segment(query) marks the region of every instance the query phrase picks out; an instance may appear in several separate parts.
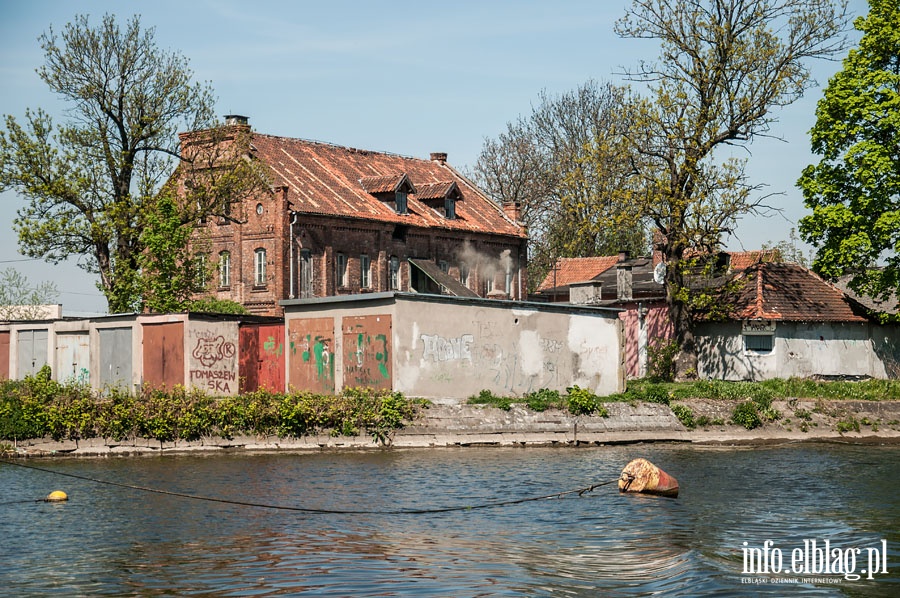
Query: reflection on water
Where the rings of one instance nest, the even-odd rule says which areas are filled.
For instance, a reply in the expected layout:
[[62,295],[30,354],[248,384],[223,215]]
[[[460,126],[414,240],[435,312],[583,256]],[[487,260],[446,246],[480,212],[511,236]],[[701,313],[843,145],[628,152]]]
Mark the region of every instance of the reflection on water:
[[[678,500],[619,494],[613,485],[599,488],[589,495],[438,514],[366,515],[312,514],[186,499],[108,486],[0,464],[0,594],[133,595],[199,595],[464,596],[810,595],[899,596],[900,448],[809,445],[746,449],[706,449],[669,444],[570,449],[462,449],[274,455],[174,456],[28,462],[63,472],[129,484],[232,500],[318,509],[376,512],[472,505],[551,494],[614,479],[631,458],[646,457],[679,479],[682,490]],[[888,545],[888,575],[839,583],[747,584],[743,568],[743,542],[758,548],[768,539],[788,555],[806,539],[826,540],[843,548]],[[15,502],[44,496],[54,489],[65,489],[69,503]]]

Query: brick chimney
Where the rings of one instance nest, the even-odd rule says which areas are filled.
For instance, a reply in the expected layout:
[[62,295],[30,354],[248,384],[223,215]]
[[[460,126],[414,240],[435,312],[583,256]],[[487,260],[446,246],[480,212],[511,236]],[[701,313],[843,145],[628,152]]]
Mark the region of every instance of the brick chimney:
[[444,152],[432,152],[430,155],[430,159],[441,164],[441,165],[446,164],[448,158],[448,154]]
[[632,267],[629,265],[619,265],[617,268],[617,300],[633,300],[633,288]]
[[243,125],[245,126],[249,124],[249,120],[246,116],[231,114],[233,115],[225,115],[225,126],[238,125]]
[[508,202],[503,202],[502,207],[505,214],[513,222],[521,224],[522,220],[521,203],[517,201],[510,201]]

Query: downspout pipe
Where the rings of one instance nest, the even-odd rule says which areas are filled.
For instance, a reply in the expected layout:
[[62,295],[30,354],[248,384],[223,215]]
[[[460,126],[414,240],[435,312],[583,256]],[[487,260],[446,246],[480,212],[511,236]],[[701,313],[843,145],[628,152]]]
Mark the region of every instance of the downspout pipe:
[[290,288],[289,299],[295,299],[295,263],[294,240],[294,226],[297,220],[297,212],[291,211],[290,213],[291,217],[289,229],[290,229],[289,235],[290,241]]

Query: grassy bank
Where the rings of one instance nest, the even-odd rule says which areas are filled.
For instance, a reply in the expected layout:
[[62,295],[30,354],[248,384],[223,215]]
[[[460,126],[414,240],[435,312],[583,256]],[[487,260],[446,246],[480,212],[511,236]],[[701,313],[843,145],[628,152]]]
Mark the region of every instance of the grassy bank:
[[84,385],[58,383],[50,379],[49,367],[20,381],[0,381],[0,442],[50,437],[56,440],[75,440],[91,438],[108,438],[119,441],[130,438],[150,438],[165,442],[213,437],[230,438],[235,435],[297,437],[329,431],[333,435],[355,436],[368,433],[379,443],[388,444],[393,432],[414,417],[420,402],[408,399],[400,393],[367,389],[347,389],[337,396],[300,392],[283,394],[260,391],[234,397],[212,397],[198,390],[179,387],[167,391],[147,389],[136,396],[122,389],[112,388],[99,395]]
[[[576,386],[563,393],[543,389],[517,398],[498,396],[486,391],[468,399],[469,404],[484,404],[507,410],[515,403],[522,404],[535,411],[543,411],[549,408],[563,409],[577,415],[582,414],[605,415],[604,403],[623,401],[630,402],[641,401],[669,405],[676,417],[689,429],[714,425],[737,424],[747,429],[754,429],[768,422],[779,420],[784,416],[772,406],[774,400],[796,401],[802,399],[879,401],[884,400],[900,400],[900,381],[887,380],[831,381],[792,378],[770,380],[759,382],[732,382],[716,380],[703,380],[684,382],[662,382],[650,380],[629,381],[626,392],[600,397]],[[678,403],[691,399],[703,399],[729,401],[733,403],[729,419],[712,419],[703,415],[696,416],[689,406]],[[859,423],[851,418],[838,424],[838,429],[859,431]],[[803,422],[809,415],[795,409],[795,415]]]

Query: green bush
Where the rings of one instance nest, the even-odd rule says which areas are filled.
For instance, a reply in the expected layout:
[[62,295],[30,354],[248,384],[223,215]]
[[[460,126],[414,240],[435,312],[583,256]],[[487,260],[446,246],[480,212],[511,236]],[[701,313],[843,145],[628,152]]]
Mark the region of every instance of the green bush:
[[648,358],[648,378],[653,381],[660,382],[670,382],[674,380],[676,372],[676,358],[680,349],[676,341],[668,340],[660,337],[655,339],[647,346]]
[[734,407],[732,414],[732,422],[737,425],[740,425],[749,430],[759,427],[762,423],[762,419],[760,415],[758,405],[754,402],[749,400],[741,402]]
[[695,419],[693,411],[687,406],[679,404],[671,405],[671,409],[673,413],[686,428],[693,429],[697,426],[697,422]]
[[569,412],[575,415],[588,415],[595,414],[604,417],[608,417],[608,411],[602,404],[598,396],[589,390],[580,388],[577,385],[567,388],[567,405]]
[[542,412],[552,407],[560,407],[563,402],[559,391],[544,388],[531,393],[527,393],[524,397],[524,401],[527,407],[532,410],[538,412]]
[[413,418],[421,401],[410,401],[400,393],[363,388],[347,389],[338,396],[317,395],[306,392],[281,394],[259,391],[236,397],[212,397],[199,390],[177,386],[171,390],[144,389],[137,398],[122,388],[108,388],[99,397],[83,386],[58,384],[49,379],[48,370],[26,380],[0,382],[0,440],[37,438],[49,435],[58,440],[102,437],[120,441],[130,437],[153,438],[162,442],[198,439],[205,436],[232,437],[236,434],[299,436],[326,430],[336,435],[358,435],[366,429],[377,442],[388,443],[394,430],[402,426],[404,420]]
[[470,396],[467,401],[470,404],[478,404],[492,406],[507,411],[511,410],[512,400],[510,397],[505,397],[496,395],[491,391],[486,389],[482,389],[477,396]]

